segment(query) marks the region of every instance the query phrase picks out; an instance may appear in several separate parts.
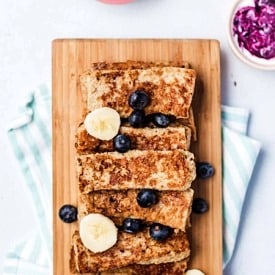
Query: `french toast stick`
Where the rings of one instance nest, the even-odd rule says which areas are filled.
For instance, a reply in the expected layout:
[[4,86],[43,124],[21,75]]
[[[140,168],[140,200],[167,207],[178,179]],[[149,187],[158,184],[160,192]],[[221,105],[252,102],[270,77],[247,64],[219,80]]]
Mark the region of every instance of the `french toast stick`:
[[135,189],[148,188],[160,190],[179,190],[183,191],[189,188],[196,175],[196,170],[194,156],[192,152],[181,150],[159,151],[149,150],[145,151],[137,150],[131,150],[125,153],[112,152],[83,155],[77,157],[77,170],[79,187],[79,191],[83,193],[89,193],[96,190],[116,190]]
[[118,269],[109,271],[101,272],[100,275],[153,275],[185,275],[185,272],[187,268],[187,265],[188,259],[185,259],[180,261],[168,263],[156,264],[145,265],[135,264],[131,265]]
[[143,231],[135,234],[131,234],[120,231],[119,230],[117,243],[109,249],[100,253],[94,253],[86,248],[82,243],[78,230],[73,235],[72,240],[71,263],[71,267],[76,269],[71,272],[78,273],[93,273],[116,269],[133,264],[148,264],[148,265],[164,263],[177,262],[186,259],[190,254],[190,248],[185,232],[175,232],[164,242],[160,242],[155,240],[150,237],[148,230]]
[[146,90],[151,99],[151,103],[145,109],[145,113],[148,114],[159,112],[179,118],[188,118],[195,85],[196,74],[194,70],[190,69],[175,67],[152,67],[145,69],[111,70],[88,70],[80,76],[80,85],[84,103],[89,111],[102,107],[110,107],[118,111],[121,117],[127,117],[131,114],[132,110],[128,103],[128,99],[131,93],[138,89]]
[[121,225],[125,218],[132,218],[141,219],[145,222],[157,222],[184,231],[189,224],[189,218],[194,191],[191,188],[185,191],[166,191],[158,192],[158,203],[148,208],[143,208],[138,205],[137,200],[137,195],[140,190],[112,190],[96,191],[86,194],[81,193],[79,196],[79,203],[78,212],[80,218],[90,213],[100,213],[111,218],[116,224]]
[[[125,126],[121,126],[119,132],[129,137],[131,141],[131,149],[144,150],[170,150],[179,149],[188,150],[190,146],[191,138],[191,129],[187,127],[178,127],[156,128],[151,128],[147,127],[143,128],[136,128]],[[77,131],[76,140],[75,146],[78,154],[87,154],[95,152],[114,151],[113,142],[112,140],[107,141],[98,139],[88,134],[83,124],[81,124]]]
[[117,70],[138,69],[144,69],[152,67],[173,67],[190,68],[190,64],[188,62],[184,61],[171,61],[167,62],[159,61],[151,62],[153,61],[144,61],[126,60],[128,61],[120,62],[95,62],[91,63],[91,65],[90,69],[97,70]]

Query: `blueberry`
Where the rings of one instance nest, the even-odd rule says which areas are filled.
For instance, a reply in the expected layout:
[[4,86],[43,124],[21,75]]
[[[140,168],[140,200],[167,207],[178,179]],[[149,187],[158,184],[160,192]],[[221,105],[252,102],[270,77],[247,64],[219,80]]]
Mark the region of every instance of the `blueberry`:
[[159,241],[163,241],[167,239],[173,232],[173,229],[171,227],[167,226],[157,223],[153,223],[150,227],[149,232],[151,237],[156,240]]
[[136,128],[141,128],[145,126],[146,124],[146,118],[145,114],[143,110],[134,110],[131,114],[128,119],[129,124],[133,127]]
[[130,150],[131,146],[131,141],[129,137],[125,135],[121,134],[118,134],[113,140],[113,145],[116,151],[123,153],[129,150]]
[[192,207],[192,211],[195,213],[200,214],[207,212],[209,209],[208,203],[203,199],[201,198],[195,198],[193,201]]
[[142,110],[149,104],[150,100],[150,98],[148,94],[143,90],[136,90],[136,91],[132,93],[129,97],[128,103],[130,107],[131,107],[135,110]]
[[142,221],[143,220],[138,219],[126,218],[123,222],[123,230],[128,233],[136,233],[142,231],[143,227],[144,229],[144,225]]
[[207,162],[198,162],[196,165],[197,169],[195,170],[197,170],[197,174],[200,178],[205,179],[210,177],[213,176],[214,172],[214,169],[212,165]]
[[138,203],[140,207],[145,208],[151,207],[153,205],[157,203],[158,203],[158,195],[157,191],[150,189],[142,189],[137,195],[137,203]]
[[59,211],[59,216],[62,221],[66,223],[71,223],[77,220],[77,212],[78,212],[76,207],[72,205],[66,204],[61,207]]
[[170,116],[160,113],[154,113],[153,115],[152,113],[151,119],[154,125],[158,127],[164,128],[168,126],[170,124],[171,120],[170,121]]

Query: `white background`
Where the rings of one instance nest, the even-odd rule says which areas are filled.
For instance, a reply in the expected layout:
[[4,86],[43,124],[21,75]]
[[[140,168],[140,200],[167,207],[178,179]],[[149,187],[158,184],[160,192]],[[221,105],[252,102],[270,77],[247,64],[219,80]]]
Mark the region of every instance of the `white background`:
[[217,38],[221,44],[222,90],[222,104],[249,108],[251,112],[249,135],[262,142],[262,148],[245,202],[237,245],[233,260],[224,274],[229,275],[266,275],[275,274],[275,234],[273,234],[275,226],[275,131],[274,127],[275,107],[275,72],[260,71],[247,66],[234,56],[227,41],[227,22],[232,1],[218,0],[203,1],[199,0],[137,0],[133,4],[115,6],[103,4],[93,0],[0,0],[0,144],[0,271],[3,265],[4,256],[13,241],[20,240],[35,226],[29,195],[23,187],[24,181],[7,139],[5,128],[9,120],[13,117],[20,100],[40,83],[51,83],[51,41],[56,38]]

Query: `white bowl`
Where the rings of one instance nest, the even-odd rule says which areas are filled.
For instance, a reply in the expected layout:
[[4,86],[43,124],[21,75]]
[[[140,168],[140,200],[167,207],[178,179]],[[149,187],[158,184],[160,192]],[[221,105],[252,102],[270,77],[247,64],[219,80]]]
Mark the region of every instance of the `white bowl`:
[[238,0],[233,6],[231,10],[229,18],[228,31],[228,40],[231,47],[236,56],[242,61],[247,64],[255,68],[265,70],[275,70],[275,58],[269,59],[260,58],[253,55],[247,50],[239,47],[236,36],[234,36],[233,31],[233,21],[236,11],[242,7],[247,6],[254,6],[255,4],[253,0]]

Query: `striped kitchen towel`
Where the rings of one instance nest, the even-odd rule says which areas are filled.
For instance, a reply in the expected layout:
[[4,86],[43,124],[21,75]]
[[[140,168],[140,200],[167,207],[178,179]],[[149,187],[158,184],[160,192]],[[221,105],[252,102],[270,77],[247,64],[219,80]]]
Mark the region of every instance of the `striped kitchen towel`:
[[248,186],[261,146],[259,142],[247,136],[247,128],[249,120],[249,113],[246,109],[224,106],[222,106],[222,120],[223,124],[222,128],[223,148],[223,257],[224,267],[228,264],[233,254],[236,241],[242,208]]
[[[34,209],[36,210],[37,230],[33,233],[31,238],[21,242],[12,247],[7,255],[2,275],[48,275],[52,274],[52,233],[51,229],[52,221],[51,213],[52,213],[51,189],[52,185],[51,172],[52,161],[51,156],[51,99],[48,86],[42,85],[37,88],[26,100],[24,103],[25,108],[22,114],[15,120],[12,123],[8,133],[10,140],[22,171],[26,179],[25,185],[31,194],[33,201]],[[222,117],[223,125],[222,129],[223,137],[223,168],[224,200],[223,204],[224,212],[224,265],[226,265],[232,256],[238,231],[238,226],[243,203],[249,182],[260,148],[260,144],[246,135],[249,113],[242,109],[222,106]]]
[[30,237],[14,245],[7,255],[2,274],[23,275],[48,275],[52,274],[52,198],[52,178],[51,135],[51,97],[47,85],[41,85],[23,100],[23,103],[19,110],[20,113],[16,119],[11,122],[8,131],[8,136],[22,172],[25,178],[23,189],[27,189],[31,195],[37,227],[33,232],[30,232]]

